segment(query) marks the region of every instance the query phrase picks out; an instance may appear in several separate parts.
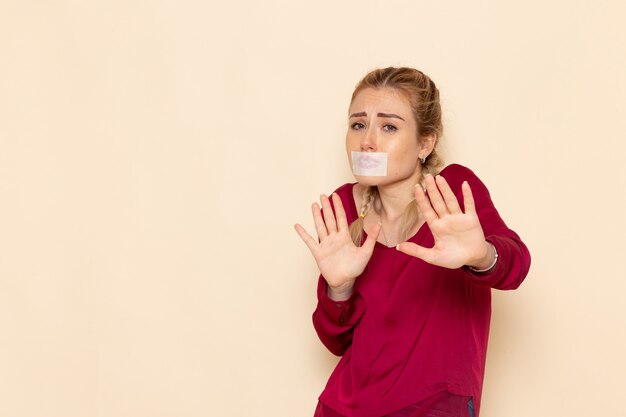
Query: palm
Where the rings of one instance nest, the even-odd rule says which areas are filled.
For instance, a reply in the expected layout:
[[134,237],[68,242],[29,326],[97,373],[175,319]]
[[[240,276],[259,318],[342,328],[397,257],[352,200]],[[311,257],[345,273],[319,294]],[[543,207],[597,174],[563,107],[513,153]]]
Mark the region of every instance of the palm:
[[319,238],[319,242],[312,237],[300,224],[295,225],[296,230],[302,239],[309,248],[315,259],[319,269],[330,287],[335,288],[350,286],[363,271],[371,257],[379,228],[376,228],[361,247],[355,245],[351,238],[345,212],[339,197],[335,194],[333,200],[335,210],[334,214],[327,197],[322,196],[323,216],[318,204],[313,204],[312,209],[315,227]]
[[485,256],[485,237],[476,212],[471,190],[467,184],[463,185],[465,212],[461,210],[456,198],[443,177],[437,177],[436,182],[432,177],[428,177],[426,181],[428,197],[420,187],[416,187],[416,201],[434,237],[434,247],[426,248],[410,243],[404,243],[398,248],[403,252],[422,259],[431,264],[452,269],[471,264],[472,262]]

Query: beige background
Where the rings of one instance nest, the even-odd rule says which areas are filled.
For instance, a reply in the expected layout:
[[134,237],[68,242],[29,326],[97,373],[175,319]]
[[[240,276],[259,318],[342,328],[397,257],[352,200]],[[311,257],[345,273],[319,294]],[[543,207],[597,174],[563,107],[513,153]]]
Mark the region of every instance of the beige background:
[[529,0],[523,2],[377,1],[300,2],[275,0],[235,3],[196,1],[64,1],[0,0],[0,393],[0,417],[309,416],[336,360],[317,340],[309,318],[315,306],[316,266],[291,226],[300,221],[310,228],[309,205],[320,194],[351,180],[343,147],[348,99],[355,82],[371,68],[389,65],[414,65],[431,75],[442,91],[446,125],[446,160],[470,166],[487,184],[504,219],[525,239],[533,255],[532,271],[518,292],[494,292],[494,312],[485,384],[483,417],[623,415],[626,363],[626,275],[624,271],[626,110],[626,7],[622,1],[586,2]]

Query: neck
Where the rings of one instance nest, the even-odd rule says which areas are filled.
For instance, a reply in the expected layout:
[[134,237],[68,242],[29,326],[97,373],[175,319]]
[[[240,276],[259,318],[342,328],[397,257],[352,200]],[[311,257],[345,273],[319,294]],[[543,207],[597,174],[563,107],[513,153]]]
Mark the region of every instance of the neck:
[[383,186],[378,186],[378,192],[380,200],[380,207],[377,207],[377,211],[379,211],[380,215],[393,222],[401,217],[409,203],[415,198],[414,189],[422,173],[419,172],[403,181]]

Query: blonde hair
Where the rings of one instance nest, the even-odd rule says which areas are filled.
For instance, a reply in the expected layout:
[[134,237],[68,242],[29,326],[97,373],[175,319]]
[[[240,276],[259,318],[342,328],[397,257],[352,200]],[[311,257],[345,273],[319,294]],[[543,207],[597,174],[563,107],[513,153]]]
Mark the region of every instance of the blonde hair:
[[[434,83],[427,75],[416,69],[404,67],[390,67],[371,71],[357,84],[351,98],[351,104],[360,92],[367,88],[381,89],[390,88],[400,92],[410,103],[413,115],[417,124],[417,135],[416,139],[418,144],[422,137],[431,135],[435,137],[435,146],[421,166],[421,176],[418,181],[423,187],[424,174],[437,174],[439,168],[443,163],[437,152],[436,148],[443,131],[442,118],[439,91]],[[378,189],[374,187],[366,187],[357,219],[350,226],[351,238],[360,247],[363,237],[364,218],[372,208],[380,204]],[[413,199],[406,208],[403,214],[400,238],[405,241],[418,218],[417,204]]]

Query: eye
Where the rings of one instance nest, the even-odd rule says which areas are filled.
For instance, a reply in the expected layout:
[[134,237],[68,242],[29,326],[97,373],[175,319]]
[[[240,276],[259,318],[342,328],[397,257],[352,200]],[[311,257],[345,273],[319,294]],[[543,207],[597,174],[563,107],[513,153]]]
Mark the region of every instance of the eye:
[[360,130],[364,128],[365,127],[363,123],[359,122],[354,122],[356,123],[351,124],[351,128],[354,130]]
[[387,132],[394,132],[398,130],[397,127],[391,124],[386,124],[383,126],[383,130]]

